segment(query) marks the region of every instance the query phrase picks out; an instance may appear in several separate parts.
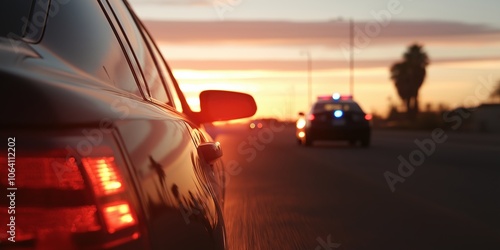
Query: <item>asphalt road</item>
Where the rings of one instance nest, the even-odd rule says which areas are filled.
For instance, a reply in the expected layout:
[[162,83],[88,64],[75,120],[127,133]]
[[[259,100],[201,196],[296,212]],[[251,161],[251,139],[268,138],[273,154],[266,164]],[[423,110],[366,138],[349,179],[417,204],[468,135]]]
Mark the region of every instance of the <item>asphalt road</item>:
[[[228,179],[225,209],[225,215],[229,248],[235,250],[252,249],[500,249],[500,136],[460,134],[448,132],[434,134],[430,132],[374,131],[371,148],[353,148],[344,143],[315,143],[314,147],[307,148],[296,145],[293,129],[269,129],[251,134],[245,129],[231,128],[215,137],[223,144],[225,162],[230,167],[226,174]],[[414,140],[419,140],[421,147]]]

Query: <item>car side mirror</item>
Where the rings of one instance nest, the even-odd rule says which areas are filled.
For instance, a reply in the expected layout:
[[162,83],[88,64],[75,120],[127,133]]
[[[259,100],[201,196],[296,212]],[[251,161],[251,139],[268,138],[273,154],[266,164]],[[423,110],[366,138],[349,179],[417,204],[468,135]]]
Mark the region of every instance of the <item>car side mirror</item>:
[[254,99],[251,95],[243,93],[229,91],[215,90],[208,90],[200,93],[200,111],[198,119],[201,123],[219,121],[224,121],[248,117],[252,116],[256,113],[257,109],[256,103]]

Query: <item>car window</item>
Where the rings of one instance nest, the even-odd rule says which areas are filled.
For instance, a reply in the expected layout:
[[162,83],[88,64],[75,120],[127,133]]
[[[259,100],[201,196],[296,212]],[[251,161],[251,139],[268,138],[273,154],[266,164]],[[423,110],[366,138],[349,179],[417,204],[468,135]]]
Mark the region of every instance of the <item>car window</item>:
[[117,19],[120,21],[120,24],[127,38],[129,43],[133,50],[135,58],[140,66],[142,73],[147,84],[149,93],[153,99],[160,103],[165,104],[171,103],[165,89],[157,67],[153,58],[141,34],[141,33],[127,7],[123,1],[119,0],[110,0],[109,2]]
[[170,77],[167,66],[160,52],[154,43],[148,32],[143,28],[141,26],[141,28],[146,39],[146,41],[150,46],[153,52],[153,55],[157,63],[163,79],[164,80],[171,98],[172,99],[172,103],[175,109],[181,113],[183,112],[181,101],[176,91],[173,81]]
[[[125,46],[122,32],[116,25],[116,20],[112,18],[110,9],[105,13],[101,11],[102,7],[97,2],[93,4],[85,4],[85,1],[73,1],[64,5],[65,11],[61,11],[56,15],[47,15],[47,24],[40,31],[43,36],[39,43],[42,49],[38,50],[43,57],[47,57],[47,61],[60,60],[60,67],[67,67],[66,71],[72,71],[76,74],[84,73],[99,79],[112,87],[126,91],[132,98],[144,98],[138,85],[137,77],[132,69],[132,58],[127,56],[127,50],[130,51],[129,46]],[[37,0],[33,6],[33,20],[38,17],[40,8],[45,7],[42,3],[51,2],[53,10],[58,1]],[[32,33],[29,29],[23,40],[33,41]],[[89,19],[85,13],[93,13],[97,7],[98,12]],[[37,24],[43,25],[41,17],[34,28],[41,27]],[[58,7],[63,8],[62,2]],[[71,9],[78,9],[78,13]],[[48,59],[53,56],[58,58]],[[0,5],[0,13],[2,5],[3,1]],[[0,26],[5,25],[0,22]],[[20,3],[25,1],[16,1]]]
[[362,112],[362,110],[357,103],[317,103],[314,105],[313,112],[315,113],[329,111],[338,110],[349,111],[358,112]]

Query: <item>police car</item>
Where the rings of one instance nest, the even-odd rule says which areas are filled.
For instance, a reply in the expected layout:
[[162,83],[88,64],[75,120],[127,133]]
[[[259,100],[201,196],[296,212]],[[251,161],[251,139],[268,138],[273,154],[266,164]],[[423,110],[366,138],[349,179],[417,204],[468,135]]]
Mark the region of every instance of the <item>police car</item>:
[[318,141],[325,140],[329,141],[336,140],[347,140],[351,145],[356,145],[359,141],[363,147],[369,147],[371,136],[371,122],[372,116],[365,113],[362,109],[352,98],[352,96],[341,95],[336,93],[328,96],[320,96],[307,114],[299,113],[300,117],[296,123],[296,137],[299,145],[311,146],[314,141]]

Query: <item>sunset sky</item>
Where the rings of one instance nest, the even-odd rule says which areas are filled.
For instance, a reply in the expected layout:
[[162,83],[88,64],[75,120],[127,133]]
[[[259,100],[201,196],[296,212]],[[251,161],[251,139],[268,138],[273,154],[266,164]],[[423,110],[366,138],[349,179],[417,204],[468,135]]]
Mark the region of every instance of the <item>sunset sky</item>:
[[450,107],[467,106],[487,100],[488,92],[500,78],[500,0],[480,0],[476,1],[454,0],[433,1],[423,0],[271,0],[130,0],[133,6],[155,38],[191,103],[195,105],[199,92],[206,89],[225,89],[246,92],[255,96],[259,109],[256,116],[277,116],[281,118],[296,118],[297,111],[308,111],[307,94],[307,57],[309,53],[312,63],[312,81],[313,101],[319,95],[335,93],[349,94],[349,18],[355,21],[355,46],[354,97],[367,112],[385,115],[390,101],[399,105],[400,101],[389,75],[389,66],[400,60],[407,46],[416,42],[422,44],[430,59],[425,82],[420,92],[420,102],[422,107],[429,103],[436,107],[440,102]]

